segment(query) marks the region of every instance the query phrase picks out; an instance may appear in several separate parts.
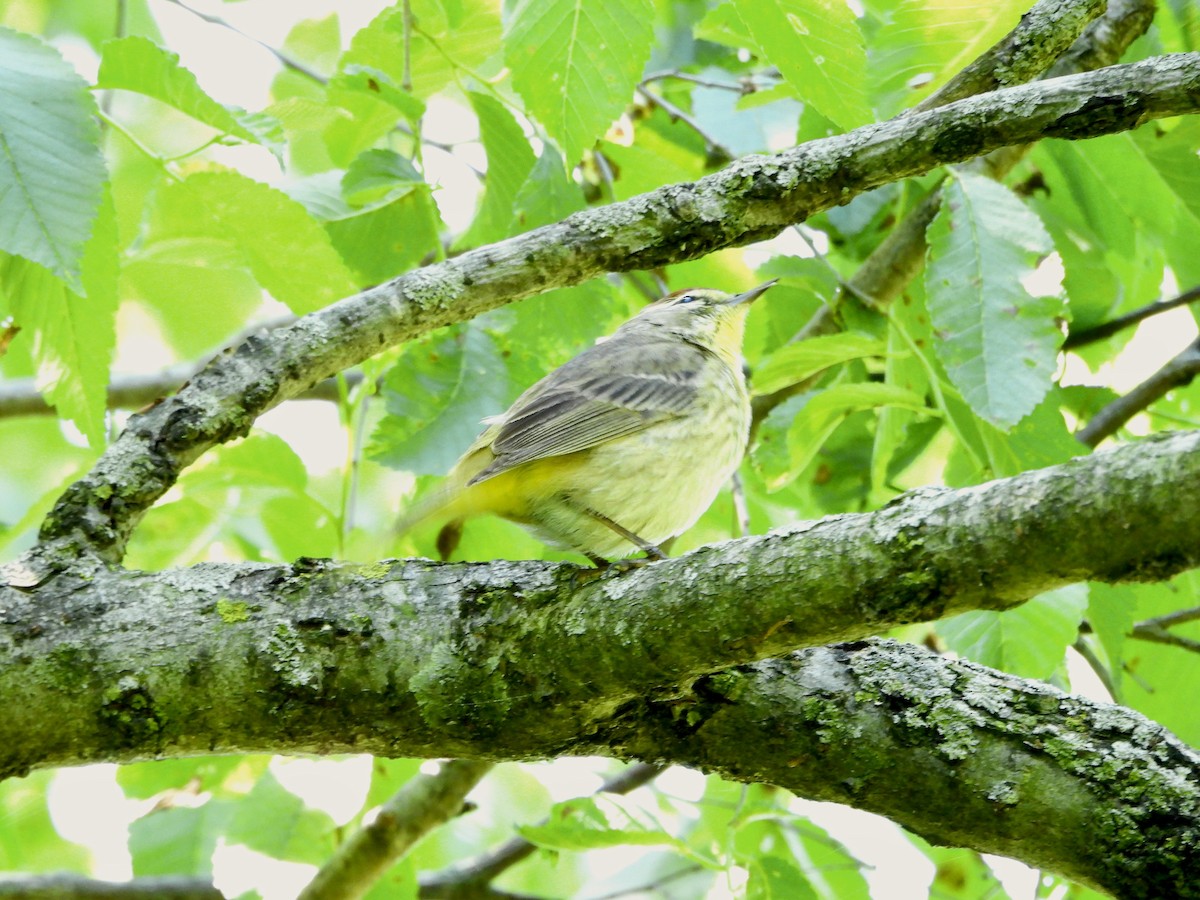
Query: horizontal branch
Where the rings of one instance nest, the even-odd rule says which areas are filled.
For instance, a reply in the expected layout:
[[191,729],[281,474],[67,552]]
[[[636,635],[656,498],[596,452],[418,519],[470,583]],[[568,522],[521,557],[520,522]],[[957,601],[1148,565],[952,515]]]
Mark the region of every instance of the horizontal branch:
[[42,539],[96,552],[110,561],[120,560],[129,535],[144,511],[169,489],[182,470],[209,447],[245,434],[260,413],[386,347],[534,293],[580,282],[604,272],[652,268],[767,238],[823,209],[845,203],[865,190],[1004,147],[1046,138],[1080,139],[1127,130],[1154,118],[1200,112],[1200,54],[1190,52],[1009,88],[809,143],[775,156],[749,156],[698,182],[672,185],[610,206],[585,211],[554,224],[421,269],[309,315],[264,337],[251,337],[235,351],[219,358],[173,397],[134,419],[89,475],[67,490],[43,525]]
[[487,564],[440,564],[418,559],[364,565],[303,559],[292,565],[210,564],[156,573],[78,566],[23,589],[0,590],[0,778],[39,766],[225,751],[370,752],[386,756],[524,758],[570,752],[622,708],[652,695],[669,696],[695,679],[723,668],[977,608],[1004,609],[1069,582],[1161,580],[1200,563],[1200,433],[1187,431],[963,490],[918,490],[875,513],[836,516],[710,547],[630,572],[601,573],[564,563],[498,561]]
[[899,643],[871,641],[816,649],[703,678],[683,697],[631,707],[598,743],[623,755],[682,763],[737,780],[774,783],[808,798],[847,804],[887,816],[934,843],[1011,856],[1127,900],[1200,898],[1200,755],[1159,725],[1132,711],[1062,694],[1055,689]]

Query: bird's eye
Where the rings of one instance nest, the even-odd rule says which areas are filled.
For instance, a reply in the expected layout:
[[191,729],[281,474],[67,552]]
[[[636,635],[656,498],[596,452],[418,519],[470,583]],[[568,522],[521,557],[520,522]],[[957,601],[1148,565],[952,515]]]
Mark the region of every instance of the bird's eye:
[[677,302],[681,304],[686,304],[694,302],[698,299],[695,295],[689,294],[685,294],[679,298]]

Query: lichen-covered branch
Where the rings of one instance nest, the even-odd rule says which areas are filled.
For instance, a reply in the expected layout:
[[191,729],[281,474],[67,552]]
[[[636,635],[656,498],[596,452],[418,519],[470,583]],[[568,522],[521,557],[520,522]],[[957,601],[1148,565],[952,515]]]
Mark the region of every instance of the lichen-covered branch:
[[452,565],[412,559],[368,565],[302,560],[292,565],[208,564],[158,573],[75,567],[24,590],[0,591],[0,778],[40,766],[214,752],[370,752],[385,756],[519,758],[570,753],[624,708],[649,696],[671,697],[695,679],[726,667],[972,609],[1011,607],[1043,591],[1086,579],[1111,582],[1163,579],[1200,563],[1200,433],[1188,431],[974,487],[913,492],[878,512],[832,517],[714,546],[623,574],[534,561]]
[[1124,899],[1200,898],[1200,755],[1155,723],[1130,710],[1092,702],[966,662],[947,660],[918,647],[891,642],[870,641],[817,649],[714,674],[697,682],[686,696],[631,706],[596,743],[625,754],[681,762],[737,780],[775,783],[810,798],[846,804],[885,815],[936,844],[964,846],[1017,858]]
[[413,272],[303,318],[291,326],[250,340],[203,371],[175,396],[136,418],[90,473],[66,491],[44,523],[41,538],[58,551],[92,552],[109,561],[120,560],[129,535],[145,510],[173,484],[180,471],[211,446],[246,434],[259,413],[380,350],[437,327],[551,288],[577,283],[603,272],[651,268],[773,236],[783,228],[880,185],[1012,145],[1047,138],[1080,139],[1127,130],[1154,118],[1200,112],[1200,54],[1191,52],[1010,88],[810,143],[774,156],[750,156],[698,182],[672,185],[618,204],[578,213],[557,223]]

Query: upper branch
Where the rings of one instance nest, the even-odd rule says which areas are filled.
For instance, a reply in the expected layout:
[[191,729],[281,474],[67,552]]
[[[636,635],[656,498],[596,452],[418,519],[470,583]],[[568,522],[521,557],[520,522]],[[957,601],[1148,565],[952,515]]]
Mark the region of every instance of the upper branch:
[[1200,112],[1200,54],[1190,52],[1009,88],[810,143],[774,156],[749,156],[698,182],[671,185],[618,204],[577,213],[563,221],[410,273],[300,319],[294,325],[254,338],[217,360],[170,399],[134,419],[90,473],[66,491],[43,524],[42,540],[120,560],[128,537],[143,513],[174,483],[182,469],[213,445],[245,434],[261,412],[385,348],[441,326],[551,288],[578,283],[603,272],[651,268],[770,237],[786,227],[880,185],[1009,146],[1049,137],[1080,139],[1127,130],[1154,118]]

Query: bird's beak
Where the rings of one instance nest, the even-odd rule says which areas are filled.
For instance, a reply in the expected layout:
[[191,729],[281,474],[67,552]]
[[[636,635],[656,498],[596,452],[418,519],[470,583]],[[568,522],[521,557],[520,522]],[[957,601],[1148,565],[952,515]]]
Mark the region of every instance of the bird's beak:
[[772,279],[745,292],[733,296],[726,301],[726,305],[733,306],[752,302],[777,283],[778,279]]

